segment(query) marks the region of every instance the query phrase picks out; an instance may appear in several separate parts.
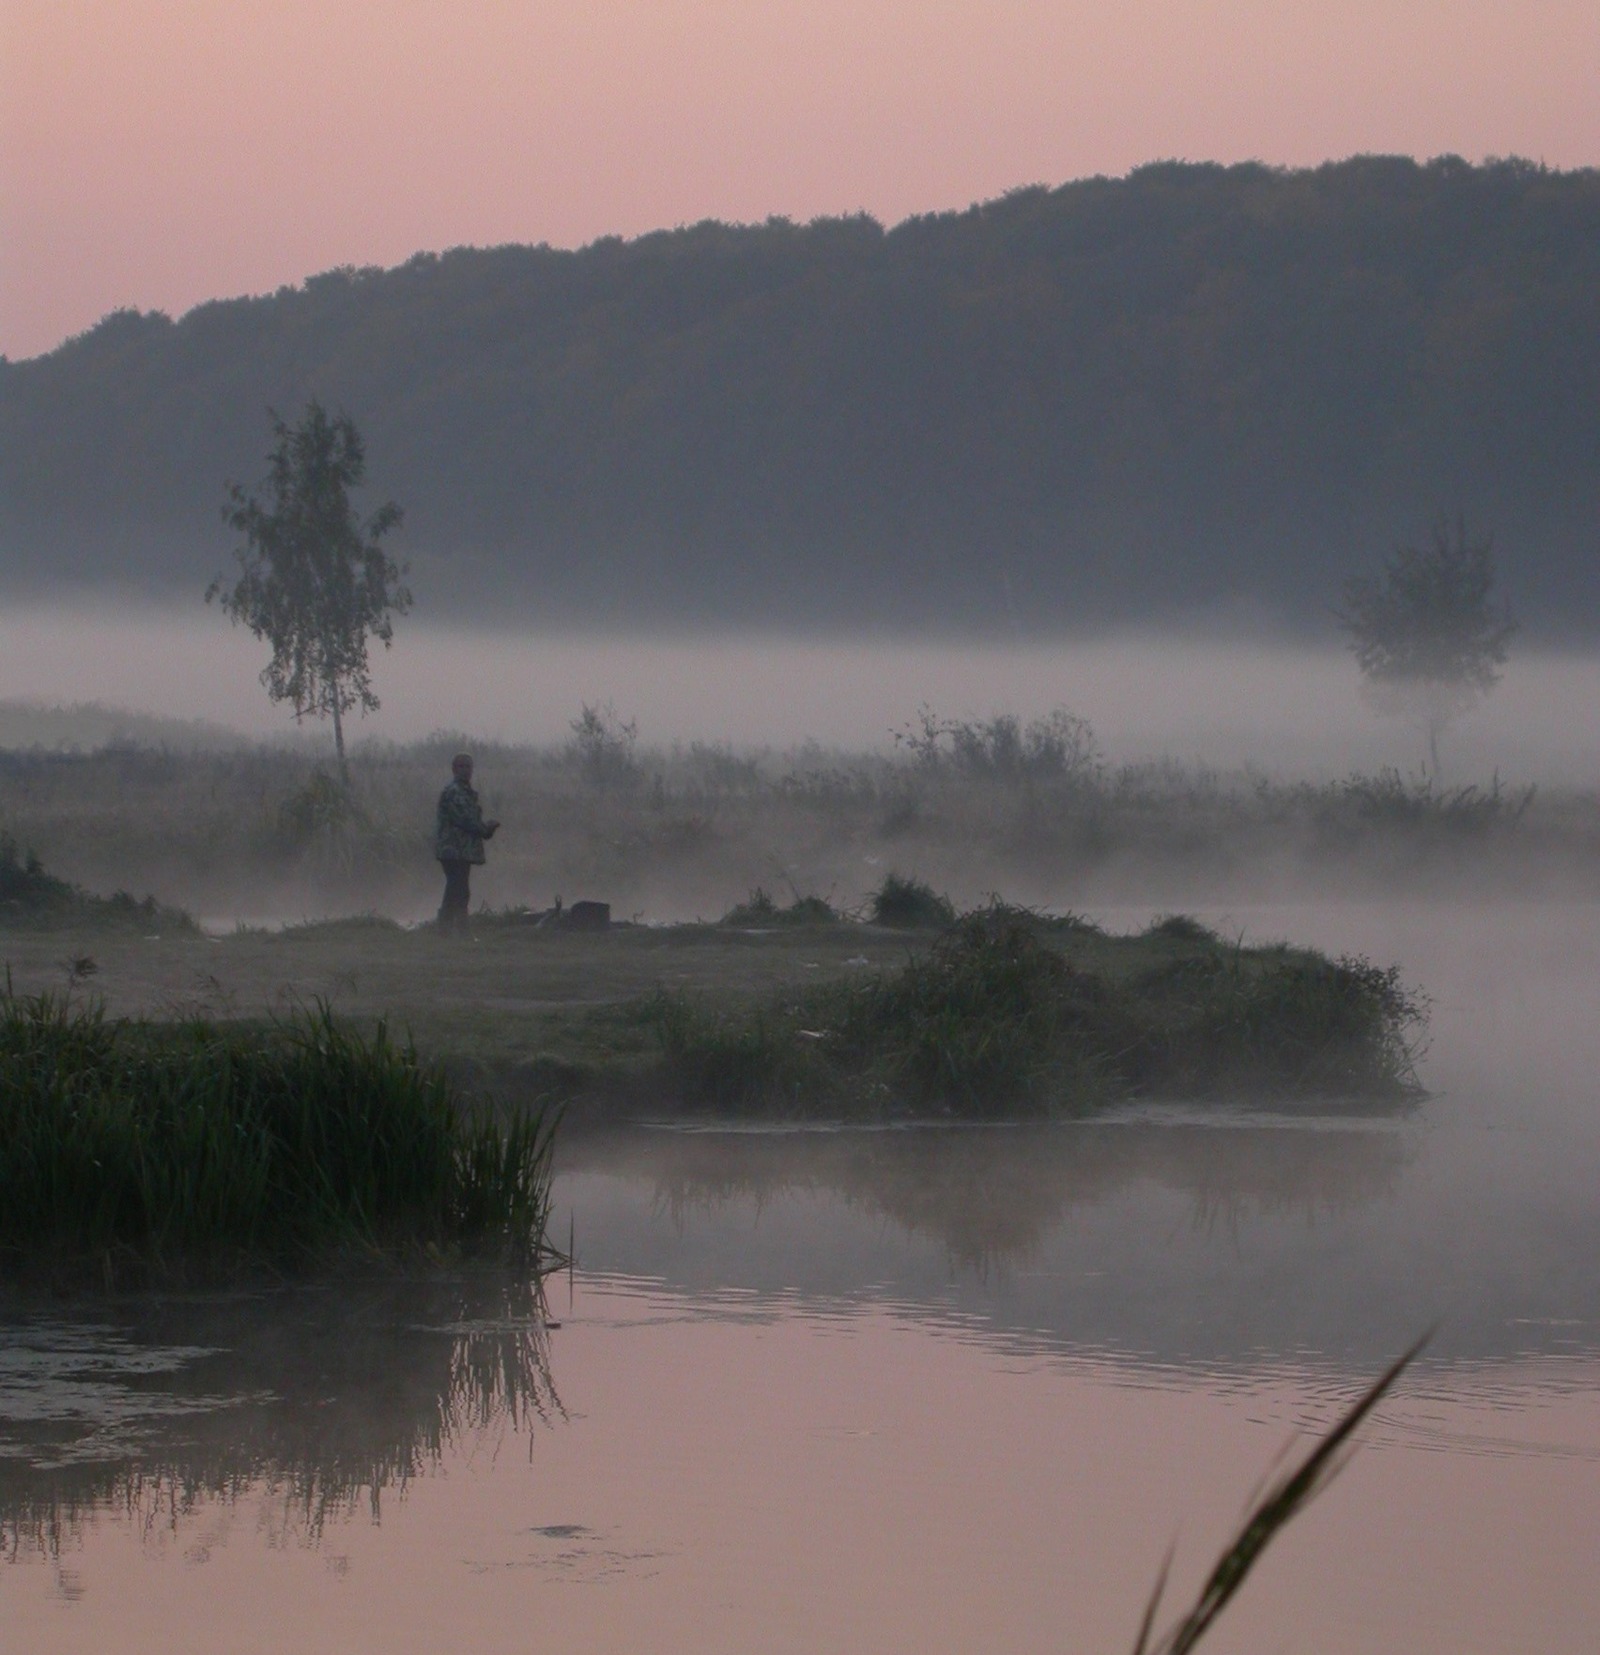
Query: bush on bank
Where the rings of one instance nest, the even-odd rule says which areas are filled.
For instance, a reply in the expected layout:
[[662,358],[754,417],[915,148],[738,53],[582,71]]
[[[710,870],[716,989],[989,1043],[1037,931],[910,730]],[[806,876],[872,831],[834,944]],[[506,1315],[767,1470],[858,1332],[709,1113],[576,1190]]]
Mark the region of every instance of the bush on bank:
[[1070,1111],[1134,1096],[1402,1099],[1419,1091],[1414,1062],[1423,1009],[1390,969],[1283,947],[1242,949],[1203,930],[1162,927],[1125,943],[1136,951],[1134,968],[1116,972],[1073,961],[1067,948],[1091,928],[1056,924],[998,905],[959,920],[926,953],[891,971],[830,983],[727,1011],[678,994],[657,997],[654,1014],[668,1088],[688,1107],[730,1111],[753,1107],[883,1113],[941,1112],[980,1118]]

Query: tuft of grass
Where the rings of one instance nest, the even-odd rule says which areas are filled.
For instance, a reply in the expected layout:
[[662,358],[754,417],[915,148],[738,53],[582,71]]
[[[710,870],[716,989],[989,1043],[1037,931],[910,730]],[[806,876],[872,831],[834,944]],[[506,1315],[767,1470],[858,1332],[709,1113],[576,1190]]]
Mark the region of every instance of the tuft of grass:
[[276,933],[284,938],[330,940],[344,937],[357,938],[368,935],[397,936],[404,933],[405,927],[391,917],[368,910],[368,912],[321,919],[308,919],[286,924]]
[[868,911],[871,922],[881,926],[900,929],[939,928],[952,924],[957,916],[949,898],[934,891],[930,885],[916,878],[891,872],[869,899]]
[[813,1101],[836,1093],[832,1068],[820,1048],[821,1032],[807,1029],[793,1006],[779,1004],[727,1009],[716,1008],[686,994],[660,991],[645,1008],[661,1051],[668,1087],[696,1108],[720,1114],[775,1108],[802,1114]]
[[1160,915],[1150,923],[1145,934],[1150,937],[1168,941],[1205,945],[1214,944],[1218,940],[1216,932],[1192,916],[1181,914]]
[[545,1245],[553,1119],[539,1110],[499,1118],[465,1104],[439,1069],[425,1064],[380,1022],[370,1036],[338,1024],[325,1004],[264,1028],[227,1027],[197,1018],[168,1024],[113,1018],[66,995],[19,996],[0,996],[0,1256],[25,1266],[44,1260],[120,1260],[151,1267],[300,1257],[332,1247],[404,1249],[486,1244],[537,1257]]
[[[1199,926],[1172,934],[1113,940],[1090,928],[1061,927],[1000,904],[967,915],[900,968],[824,983],[754,1003],[714,1009],[681,995],[660,995],[650,1008],[669,1086],[690,1108],[842,1109],[851,1113],[954,1113],[971,1118],[1049,1114],[1137,1096],[1405,1099],[1419,1090],[1414,1064],[1425,1007],[1403,987],[1396,970],[1279,947],[1249,950],[1226,944]],[[1158,962],[1129,971],[1111,969],[1118,949]]]
[[748,899],[727,911],[718,923],[731,928],[763,928],[781,926],[829,925],[840,923],[841,915],[823,898],[816,896],[797,897],[788,907],[779,906],[764,888],[758,886],[751,893]]

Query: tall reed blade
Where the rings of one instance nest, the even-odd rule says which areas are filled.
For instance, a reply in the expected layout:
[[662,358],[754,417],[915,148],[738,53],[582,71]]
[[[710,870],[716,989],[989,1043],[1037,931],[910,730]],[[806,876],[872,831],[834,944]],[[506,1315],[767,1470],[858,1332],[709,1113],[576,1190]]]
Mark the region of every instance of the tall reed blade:
[[1320,1441],[1300,1465],[1273,1484],[1251,1512],[1233,1542],[1219,1558],[1191,1611],[1153,1646],[1149,1641],[1171,1560],[1164,1564],[1143,1618],[1133,1655],[1187,1655],[1209,1630],[1275,1536],[1323,1490],[1348,1460],[1345,1451],[1354,1433],[1431,1339],[1431,1329],[1384,1371]]

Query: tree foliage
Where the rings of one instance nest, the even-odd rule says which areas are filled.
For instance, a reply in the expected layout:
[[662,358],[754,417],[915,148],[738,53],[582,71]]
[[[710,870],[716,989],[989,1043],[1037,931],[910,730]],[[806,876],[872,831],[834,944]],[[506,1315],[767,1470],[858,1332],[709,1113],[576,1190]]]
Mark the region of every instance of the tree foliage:
[[1346,582],[1340,622],[1374,702],[1386,711],[1420,712],[1426,724],[1432,768],[1438,774],[1438,738],[1447,724],[1492,689],[1499,679],[1516,626],[1508,606],[1496,597],[1492,537],[1472,538],[1461,515],[1453,525],[1445,517],[1436,522],[1428,545],[1398,547],[1384,562],[1378,576],[1355,577]]
[[348,780],[342,718],[351,709],[374,710],[380,705],[369,680],[368,639],[392,644],[394,616],[408,610],[412,596],[403,583],[404,569],[382,548],[383,537],[402,523],[402,508],[388,501],[363,521],[352,504],[349,491],[363,483],[366,463],[363,440],[349,415],[331,415],[314,399],[295,426],[272,414],[274,439],[261,499],[230,483],[223,519],[245,539],[236,552],[242,573],[230,586],[218,575],[205,596],[272,646],[272,657],[260,678],[273,702],[289,701],[298,719],[312,715],[332,718],[341,776]]
[[512,246],[420,255],[394,270],[335,270],[269,296],[206,303],[179,319],[122,312],[46,357],[0,366],[0,587],[114,579],[170,590],[210,571],[211,478],[244,475],[259,447],[259,407],[300,408],[312,393],[362,412],[377,493],[402,493],[429,560],[433,602],[560,625],[700,624],[1046,633],[1236,600],[1304,622],[1319,622],[1340,578],[1399,523],[1424,526],[1441,500],[1518,534],[1518,608],[1569,630],[1600,631],[1594,480],[1600,470],[1600,172],[1368,156],[1311,170],[1163,164],[883,226],[865,217],[738,226],[710,223],[572,250]]

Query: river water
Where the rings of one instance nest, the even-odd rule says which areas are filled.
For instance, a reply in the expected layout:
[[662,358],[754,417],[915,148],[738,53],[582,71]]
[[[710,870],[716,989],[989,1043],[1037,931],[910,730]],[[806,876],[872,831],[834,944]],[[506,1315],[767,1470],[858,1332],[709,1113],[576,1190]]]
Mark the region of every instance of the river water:
[[1600,1643],[1600,917],[1591,907],[1454,910],[1390,904],[1231,910],[1219,923],[1398,961],[1434,1000],[1425,1103],[1389,1116],[1145,1105],[1087,1124],[861,1131],[632,1128],[567,1136],[556,1190],[559,1235],[574,1235],[578,1265],[547,1285],[548,1330],[527,1288],[492,1275],[7,1308],[0,1344],[0,1646],[22,1650],[206,1650],[1125,1651],[1169,1545],[1173,1607],[1193,1592],[1269,1467],[1330,1422],[1387,1360],[1431,1326],[1433,1343],[1377,1413],[1335,1485],[1278,1540],[1206,1646],[1207,1652],[1592,1652]]

